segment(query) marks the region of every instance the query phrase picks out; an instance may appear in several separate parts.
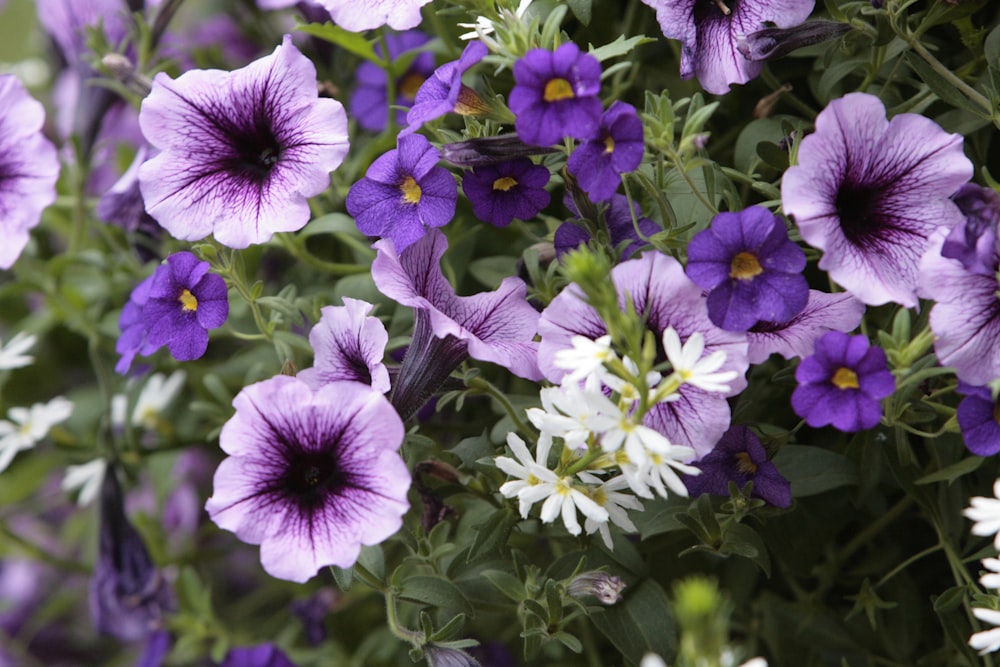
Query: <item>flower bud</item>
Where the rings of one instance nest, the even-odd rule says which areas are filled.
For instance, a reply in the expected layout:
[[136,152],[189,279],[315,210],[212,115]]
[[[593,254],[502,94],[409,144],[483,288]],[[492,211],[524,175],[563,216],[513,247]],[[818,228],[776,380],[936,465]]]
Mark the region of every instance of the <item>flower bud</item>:
[[781,57],[799,48],[838,38],[850,31],[851,27],[847,24],[830,21],[817,20],[807,22],[791,28],[767,28],[737,38],[737,48],[744,57],[753,62],[759,62]]
[[571,597],[578,598],[589,596],[596,597],[602,604],[612,605],[622,600],[621,592],[626,586],[625,582],[620,578],[598,570],[581,573],[572,579],[567,588],[567,592]]

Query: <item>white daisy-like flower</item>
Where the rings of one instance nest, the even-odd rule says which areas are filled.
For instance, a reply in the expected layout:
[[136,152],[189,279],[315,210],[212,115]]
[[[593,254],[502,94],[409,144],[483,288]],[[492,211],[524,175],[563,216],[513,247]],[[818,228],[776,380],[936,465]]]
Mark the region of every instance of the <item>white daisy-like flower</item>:
[[651,489],[664,498],[668,497],[667,488],[684,498],[688,496],[687,489],[677,475],[677,471],[685,474],[696,475],[702,473],[699,469],[686,463],[696,457],[693,448],[671,445],[665,452],[647,452],[641,463],[629,456],[627,450],[620,450],[614,454],[614,459],[628,485],[636,495],[645,498],[654,498]]
[[64,397],[57,397],[46,403],[35,404],[29,408],[19,407],[11,408],[8,414],[9,420],[0,420],[0,472],[6,469],[18,452],[29,449],[46,436],[52,427],[68,418],[73,411],[73,403]]
[[562,438],[569,449],[584,448],[592,434],[599,435],[615,424],[617,408],[602,392],[586,390],[575,384],[565,384],[559,387],[546,388],[539,391],[543,408],[531,408],[526,411],[528,419],[543,433],[552,437]]
[[101,457],[84,464],[69,466],[61,484],[61,488],[68,493],[78,490],[77,504],[82,507],[90,504],[96,496],[102,484],[107,466],[107,462]]
[[156,429],[161,415],[183,387],[186,376],[185,371],[179,370],[171,374],[169,378],[160,373],[150,376],[139,395],[132,413],[132,424],[150,430]]
[[981,562],[983,567],[989,571],[978,580],[985,589],[1000,590],[1000,559],[996,558],[984,558]]
[[607,522],[609,517],[608,511],[574,486],[572,477],[562,477],[556,479],[551,489],[546,489],[549,493],[541,508],[540,518],[544,524],[554,522],[557,517],[561,516],[568,531],[575,536],[580,534],[582,530],[577,517],[578,508],[588,519],[598,522]]
[[627,510],[643,511],[643,505],[635,496],[619,492],[623,489],[628,487],[628,481],[620,475],[605,481],[590,473],[584,471],[577,474],[579,479],[589,485],[600,485],[589,492],[589,496],[608,513],[608,521],[598,521],[588,517],[585,522],[584,529],[587,534],[599,532],[604,543],[609,550],[613,549],[613,543],[611,539],[609,523],[613,524],[630,533],[635,533],[639,531],[629,517]]
[[[635,384],[610,372],[602,378],[604,385],[619,395],[619,401],[629,406],[640,400],[641,392]],[[662,374],[651,370],[646,376],[646,386],[649,391],[650,400],[655,396],[658,383],[662,380]],[[637,376],[639,371],[638,366],[627,356],[622,358],[623,364],[633,376]],[[675,393],[673,399],[680,398]]]
[[14,369],[27,366],[33,363],[34,357],[25,353],[32,348],[37,341],[37,337],[32,334],[28,334],[22,331],[13,336],[9,341],[0,348],[0,370]]
[[673,376],[683,384],[690,384],[705,391],[727,393],[731,390],[728,384],[739,375],[736,371],[717,372],[725,363],[726,355],[724,351],[718,350],[702,358],[705,347],[704,335],[699,332],[693,333],[683,345],[676,331],[668,326],[663,333],[662,340],[666,356],[673,369]]
[[601,445],[604,451],[610,453],[623,449],[631,461],[642,466],[648,459],[648,453],[668,453],[673,446],[665,435],[635,420],[635,416],[619,409],[613,426],[605,430],[601,438]]
[[[996,627],[973,634],[969,639],[969,646],[979,651],[980,656],[989,653],[994,652],[1000,649],[1000,627]],[[973,607],[972,611],[976,618],[991,625],[1000,626],[1000,611],[984,608],[977,608]]]
[[1000,551],[1000,478],[994,482],[993,490],[995,498],[975,497],[970,499],[970,506],[964,510],[963,515],[975,522],[972,528],[972,534],[983,536],[994,536],[994,546]]
[[[482,16],[477,16],[475,23],[458,23],[457,26],[465,28],[471,28],[472,30],[459,36],[460,40],[470,40],[479,38],[489,45],[491,43],[496,44],[495,40],[489,39],[486,37],[496,31],[492,21]],[[522,19],[525,13],[533,0],[520,0],[519,5],[515,12],[514,17],[519,20]],[[510,13],[501,9],[501,13],[506,15]]]

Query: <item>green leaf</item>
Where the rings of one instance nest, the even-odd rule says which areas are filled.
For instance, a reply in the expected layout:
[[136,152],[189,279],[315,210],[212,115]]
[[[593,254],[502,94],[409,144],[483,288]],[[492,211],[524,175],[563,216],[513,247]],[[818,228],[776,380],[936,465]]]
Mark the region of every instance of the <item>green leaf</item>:
[[467,558],[467,562],[472,562],[483,557],[493,555],[500,555],[506,547],[511,531],[519,519],[519,515],[506,505],[503,509],[492,513],[487,520],[474,527],[477,531]]
[[383,62],[376,54],[374,50],[374,43],[364,38],[362,34],[350,32],[329,22],[325,24],[314,23],[297,25],[297,30],[335,44],[364,59],[382,66]]
[[551,636],[552,638],[560,642],[570,650],[575,653],[580,654],[583,648],[579,639],[572,635],[566,632],[560,631]]
[[609,59],[626,55],[634,49],[638,45],[655,42],[657,40],[641,35],[631,37],[626,39],[624,35],[620,35],[615,41],[595,49],[591,44],[589,50],[590,54],[602,62]]
[[782,475],[789,480],[793,497],[806,497],[844,486],[857,485],[859,478],[855,466],[849,459],[837,453],[820,447],[801,445],[787,445],[780,450],[772,461]]
[[502,593],[514,602],[520,602],[525,599],[526,595],[523,584],[520,579],[506,572],[498,570],[485,570],[480,574],[491,583]]
[[926,60],[911,52],[906,55],[907,62],[914,71],[928,86],[934,94],[943,101],[954,106],[965,110],[982,117],[982,110],[954,87],[949,81],[936,71]]
[[496,289],[504,279],[516,274],[518,258],[508,256],[491,256],[481,258],[471,262],[468,267],[470,274],[483,285],[491,289]]
[[298,239],[320,234],[347,233],[359,235],[355,222],[351,217],[343,213],[331,213],[317,218],[311,221],[301,230],[297,234]]
[[584,25],[589,25],[592,17],[592,0],[567,0],[567,3],[576,18]]
[[965,585],[957,585],[945,590],[941,595],[932,598],[933,609],[939,614],[946,614],[954,611],[962,605],[966,597],[968,590]]
[[353,582],[353,567],[347,569],[336,566],[330,566],[330,571],[334,578],[337,585],[342,591],[347,592],[351,589]]
[[445,578],[431,575],[416,575],[407,578],[401,582],[400,599],[420,603],[439,608],[460,611],[469,616],[474,615],[474,610],[459,588],[453,583]]
[[720,550],[721,553],[741,556],[752,561],[766,576],[770,577],[771,571],[770,557],[765,544],[757,532],[745,524],[732,524],[726,530]]
[[647,579],[625,590],[625,597],[623,601],[591,617],[595,626],[632,664],[638,664],[647,652],[657,653],[669,664],[673,662],[677,652],[677,631],[667,595],[658,582]]
[[978,456],[970,456],[944,468],[936,472],[917,479],[914,483],[919,485],[940,482],[947,482],[949,486],[957,479],[978,469],[986,459]]
[[789,156],[787,151],[781,149],[777,144],[766,141],[757,143],[756,152],[765,163],[779,170],[787,169],[789,165]]

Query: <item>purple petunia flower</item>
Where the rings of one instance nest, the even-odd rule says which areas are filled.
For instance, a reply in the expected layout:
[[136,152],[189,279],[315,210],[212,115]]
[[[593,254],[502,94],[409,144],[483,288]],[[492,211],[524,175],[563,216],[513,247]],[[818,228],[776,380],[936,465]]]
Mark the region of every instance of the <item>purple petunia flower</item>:
[[950,197],[957,205],[963,216],[963,220],[951,230],[941,249],[941,256],[948,258],[958,259],[968,271],[985,275],[994,275],[997,264],[996,252],[997,228],[1000,221],[1000,194],[991,189],[968,182]]
[[267,643],[251,647],[238,647],[230,649],[219,667],[298,667],[282,651],[272,644]]
[[737,213],[724,212],[715,216],[709,228],[696,234],[689,243],[686,273],[696,284],[708,291],[707,301],[709,316],[713,323],[726,330],[747,331],[759,320],[780,323],[789,320],[805,308],[809,291],[808,284],[802,273],[806,264],[805,254],[788,236],[783,220],[763,207],[753,206]]
[[707,494],[729,497],[729,482],[734,482],[739,489],[752,480],[753,484],[752,497],[759,498],[777,507],[788,508],[791,504],[791,485],[767,458],[767,452],[754,432],[744,425],[734,425],[729,429],[711,452],[701,460],[691,463],[701,471],[701,475],[683,475],[683,481],[691,497]]
[[308,199],[329,187],[329,173],[340,165],[348,150],[346,114],[338,101],[318,97],[315,66],[297,50],[288,35],[272,54],[233,72],[193,69],[174,80],[162,72],[155,77],[150,95],[142,103],[139,123],[148,142],[162,151],[140,167],[139,180],[147,211],[177,239],[194,240],[213,234],[220,243],[237,249],[268,241],[275,232],[296,231],[310,221]]
[[867,305],[879,305],[891,301],[910,308],[917,304],[918,263],[927,246],[930,233],[938,226],[952,227],[962,221],[961,211],[948,197],[972,176],[972,163],[963,155],[961,135],[945,133],[935,122],[914,114],[900,114],[888,122],[882,102],[872,94],[854,93],[832,102],[816,118],[816,132],[802,140],[798,155],[800,163],[785,171],[781,187],[784,212],[793,218],[806,242],[824,251],[818,266]]
[[408,509],[407,493],[411,480],[405,464],[397,451],[404,437],[403,423],[385,398],[377,391],[356,382],[334,382],[315,391],[296,377],[279,376],[246,387],[234,398],[235,415],[225,424],[220,435],[220,446],[229,455],[215,472],[214,493],[205,506],[213,521],[245,542],[260,545],[262,567],[274,577],[300,582],[308,580],[327,564],[348,568],[356,561],[362,545],[376,545],[393,534],[402,526],[402,516]]
[[602,116],[597,136],[588,139],[575,149],[568,159],[567,168],[576,178],[581,188],[586,191],[593,202],[606,201],[614,195],[621,181],[621,174],[633,171],[641,164],[644,153],[643,125],[633,105],[616,100]]
[[[628,200],[624,195],[614,194],[603,214],[603,220],[606,227],[610,245],[615,248],[628,241],[622,252],[622,258],[628,258],[642,248],[647,243],[639,234],[648,237],[662,230],[656,222],[643,216],[641,207],[637,202],[633,204],[639,231],[633,222]],[[591,241],[591,234],[575,221],[568,221],[561,224],[556,230],[553,241],[557,256]],[[575,202],[571,197],[567,196],[563,202],[579,220],[581,214]],[[599,220],[592,223],[600,224]]]
[[346,208],[355,219],[358,228],[364,235],[390,237],[400,252],[426,235],[429,229],[447,224],[454,217],[457,201],[457,186],[453,177],[446,169],[436,166],[441,155],[422,134],[399,137],[397,149],[390,150],[372,163],[365,176],[351,187],[346,199]]
[[101,198],[96,208],[96,212],[98,219],[115,225],[128,232],[135,248],[141,260],[148,261],[158,257],[154,249],[163,229],[146,211],[139,186],[138,169],[148,156],[148,147],[144,145],[139,148],[131,165],[119,179]]
[[759,321],[747,331],[748,343],[748,361],[752,364],[762,363],[772,354],[776,353],[787,359],[809,356],[813,352],[816,340],[829,331],[850,332],[860,324],[865,311],[865,305],[846,292],[831,294],[809,289],[808,300],[803,310],[788,321],[781,323]]
[[600,125],[602,105],[598,96],[600,89],[601,65],[594,56],[581,52],[575,44],[568,42],[554,50],[532,49],[516,62],[513,69],[515,83],[508,100],[509,106],[516,117],[515,130],[524,143],[548,146],[561,142],[566,136],[586,140],[596,136]]
[[334,23],[348,31],[357,32],[374,29],[386,25],[395,30],[406,30],[419,25],[422,19],[420,9],[432,0],[314,0],[329,12]]
[[814,428],[830,425],[841,431],[852,432],[872,428],[878,424],[882,415],[880,401],[893,393],[895,386],[894,377],[887,367],[886,355],[879,346],[871,346],[865,335],[851,336],[838,331],[830,331],[817,340],[814,354],[802,360],[796,371],[797,387],[792,394],[791,403],[795,412]]
[[759,75],[764,63],[747,60],[738,50],[740,38],[765,27],[766,22],[782,28],[788,28],[804,22],[813,10],[815,0],[641,0],[656,11],[658,21],[664,36],[682,41],[681,64],[681,77],[687,79],[695,75],[703,88],[710,93],[723,94],[729,91],[730,84],[747,82]]
[[5,241],[0,246],[0,268],[8,269],[15,263],[30,238],[30,230],[39,224],[42,211],[56,199],[56,184],[60,167],[55,148],[42,132],[45,115],[42,105],[31,97],[15,75],[0,75],[0,170],[0,230]]
[[531,219],[549,204],[551,195],[544,189],[550,178],[548,167],[534,164],[529,158],[523,157],[507,162],[477,167],[463,175],[462,187],[473,208],[473,212],[479,219],[498,227],[508,226],[514,218],[525,220]]
[[487,47],[481,41],[472,41],[466,47],[458,60],[447,63],[437,68],[429,78],[421,85],[414,98],[412,106],[406,114],[406,127],[400,132],[400,136],[411,134],[420,128],[422,124],[454,111],[460,113],[474,113],[482,111],[482,102],[477,94],[462,83],[462,77],[465,72],[480,61],[488,52]]
[[[357,69],[357,86],[349,101],[351,115],[363,129],[373,132],[383,131],[388,123],[387,73],[383,68],[374,63],[365,61]],[[406,124],[407,110],[414,102],[418,91],[434,72],[434,55],[426,51],[417,54],[407,69],[395,82],[396,98],[394,104],[403,108],[395,110],[397,125]],[[416,29],[398,34],[387,34],[385,39],[390,60],[395,60],[404,53],[421,47],[430,40],[430,36]],[[381,58],[383,51],[378,44],[374,49]]]
[[1000,453],[1000,404],[993,400],[990,388],[986,386],[973,386],[960,381],[958,385],[958,391],[966,396],[958,405],[957,417],[966,448],[975,455],[986,457]]
[[380,320],[368,315],[373,306],[367,302],[344,297],[342,307],[327,306],[323,308],[320,322],[314,326],[309,335],[309,340],[315,354],[314,367],[298,372],[298,377],[315,389],[335,381],[354,381],[369,385],[378,392],[385,393],[390,389],[389,373],[382,361],[389,336]]
[[154,276],[151,275],[136,285],[130,295],[129,301],[125,305],[119,318],[119,327],[121,334],[116,343],[116,352],[122,356],[115,367],[116,373],[127,374],[136,355],[148,356],[155,352],[159,346],[151,345],[148,340],[148,328],[143,317],[143,309],[149,297],[149,292]]
[[538,344],[533,341],[538,325],[538,314],[526,299],[526,286],[519,278],[506,277],[496,291],[459,297],[443,275],[439,262],[447,248],[447,240],[442,232],[434,230],[426,237],[403,252],[398,252],[390,239],[383,239],[375,244],[378,254],[372,265],[372,276],[378,289],[388,297],[415,309],[415,331],[392,395],[393,404],[405,420],[415,413],[459,364],[468,357],[501,365],[517,375],[532,380],[542,379],[536,361]]
[[[736,371],[737,377],[731,382],[729,395],[736,395],[746,387],[746,334],[723,331],[710,322],[702,290],[685,275],[682,266],[673,258],[658,252],[648,252],[638,259],[623,262],[612,270],[611,277],[617,289],[620,307],[625,309],[626,299],[631,300],[638,315],[645,319],[646,325],[659,341],[667,327],[673,327],[683,344],[696,332],[704,336],[704,356],[723,351],[727,359],[717,372]],[[677,400],[656,404],[646,416],[646,425],[661,433],[676,445],[694,448],[700,457],[707,455],[730,425],[730,408],[723,393],[706,391],[692,384],[683,384],[677,394]],[[594,340],[608,333],[606,326],[575,285],[570,285],[553,300],[543,312],[539,324],[540,342],[538,359],[541,370],[550,382],[559,383],[569,371],[556,365],[555,358],[558,351],[571,348],[574,335]],[[656,362],[666,362],[665,354],[660,352]]]

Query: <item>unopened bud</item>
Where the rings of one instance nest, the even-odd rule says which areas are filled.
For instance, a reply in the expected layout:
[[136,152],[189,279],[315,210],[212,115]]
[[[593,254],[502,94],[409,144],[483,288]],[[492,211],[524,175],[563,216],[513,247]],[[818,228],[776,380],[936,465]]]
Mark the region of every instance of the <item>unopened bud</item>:
[[571,580],[567,588],[567,592],[571,597],[578,598],[593,596],[604,605],[612,605],[622,600],[621,592],[626,586],[625,582],[620,578],[598,570],[581,573]]
[[793,28],[766,28],[737,38],[737,48],[746,59],[755,62],[759,62],[781,57],[799,48],[839,38],[851,30],[850,25],[831,21],[818,20],[807,22]]

